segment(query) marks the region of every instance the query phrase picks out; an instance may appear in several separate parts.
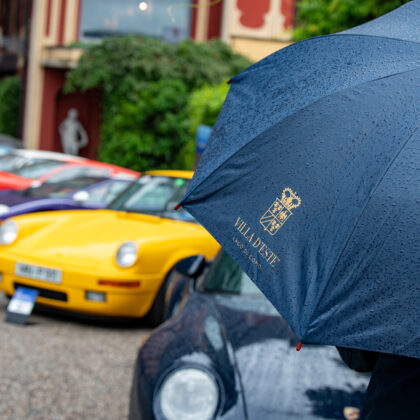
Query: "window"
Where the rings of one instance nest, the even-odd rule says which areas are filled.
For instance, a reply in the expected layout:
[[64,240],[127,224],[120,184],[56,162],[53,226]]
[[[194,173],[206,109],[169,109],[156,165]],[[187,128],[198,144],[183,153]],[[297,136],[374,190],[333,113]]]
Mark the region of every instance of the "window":
[[205,280],[205,290],[209,292],[213,292],[233,294],[258,295],[263,296],[259,289],[257,287],[250,279],[240,268],[234,260],[224,251],[223,251],[212,266]]
[[45,159],[34,159],[30,162],[26,163],[18,169],[9,169],[9,172],[16,174],[23,177],[31,179],[35,179],[41,177],[56,168],[67,163],[63,161],[57,161]]
[[58,197],[64,197],[83,189],[89,187],[90,185],[98,183],[104,180],[104,178],[86,177],[73,178],[75,179],[59,182],[45,182],[39,187],[34,186],[25,191],[27,196],[36,198],[45,197],[51,197],[49,198]]
[[189,6],[191,0],[180,1],[168,0],[83,0],[80,30],[80,40],[85,41],[93,41],[98,40],[105,36],[129,34],[140,34],[152,37],[164,39],[169,42],[176,42],[189,37],[190,32],[191,10]]
[[195,220],[185,209],[174,210],[174,206],[179,202],[184,195],[190,181],[187,179],[162,176],[154,176],[144,175],[136,181],[132,183],[130,187],[125,190],[108,206],[108,208],[121,211],[143,213],[184,221],[195,222]]
[[92,188],[88,190],[89,194],[89,197],[86,203],[102,203],[108,204],[115,199],[117,195],[125,189],[130,184],[126,181],[120,180],[110,180],[107,182]]
[[27,159],[21,156],[12,153],[0,157],[0,170],[3,171],[9,171],[20,168],[27,160]]

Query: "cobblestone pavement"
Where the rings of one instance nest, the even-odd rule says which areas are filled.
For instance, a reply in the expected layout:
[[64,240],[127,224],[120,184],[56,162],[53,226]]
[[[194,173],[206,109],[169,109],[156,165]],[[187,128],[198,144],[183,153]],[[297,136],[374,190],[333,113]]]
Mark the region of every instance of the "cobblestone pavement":
[[134,363],[139,345],[149,330],[138,325],[109,324],[80,321],[71,318],[41,313],[31,314],[29,326],[19,326],[4,322],[7,304],[6,298],[1,294],[0,299],[0,420],[56,420],[103,419],[118,420],[127,418],[129,394]]

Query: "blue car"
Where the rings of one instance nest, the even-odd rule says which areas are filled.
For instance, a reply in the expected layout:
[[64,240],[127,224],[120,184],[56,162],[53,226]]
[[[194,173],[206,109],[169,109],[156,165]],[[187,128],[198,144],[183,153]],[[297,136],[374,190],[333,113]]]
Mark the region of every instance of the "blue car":
[[96,209],[103,208],[107,205],[133,181],[133,177],[120,174],[110,177],[109,171],[101,169],[89,167],[74,166],[51,177],[43,183],[23,190],[8,190],[0,191],[0,221],[8,218],[23,214],[42,211],[55,210],[90,209]]
[[200,256],[180,261],[170,278],[166,296],[166,311],[169,319],[150,335],[139,350],[132,385],[129,420],[174,419],[204,420],[209,419],[262,419],[266,420],[293,419],[343,419],[345,410],[357,419],[357,411],[361,408],[369,376],[352,371],[345,366],[335,347],[304,345],[300,352],[296,352],[297,339],[286,323],[265,297],[229,256],[223,250],[210,267]]

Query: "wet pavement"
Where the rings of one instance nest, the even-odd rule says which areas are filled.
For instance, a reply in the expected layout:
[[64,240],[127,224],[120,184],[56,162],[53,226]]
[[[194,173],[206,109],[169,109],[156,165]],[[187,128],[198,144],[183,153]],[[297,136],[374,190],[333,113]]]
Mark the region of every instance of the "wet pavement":
[[94,322],[50,313],[38,312],[30,316],[30,325],[20,326],[4,322],[8,301],[1,293],[0,298],[0,420],[99,419],[119,420],[127,418],[129,396],[133,367],[138,347],[150,330],[139,323],[126,323]]

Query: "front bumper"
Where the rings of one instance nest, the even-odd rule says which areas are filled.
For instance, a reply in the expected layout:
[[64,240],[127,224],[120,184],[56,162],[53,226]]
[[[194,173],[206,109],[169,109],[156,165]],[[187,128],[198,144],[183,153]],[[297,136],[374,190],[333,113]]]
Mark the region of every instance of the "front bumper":
[[[17,287],[36,288],[39,292],[36,303],[68,311],[94,315],[122,317],[141,317],[147,314],[159,289],[162,279],[149,277],[137,278],[127,275],[112,276],[73,267],[51,267],[53,265],[27,259],[16,259],[0,256],[0,272],[2,276],[0,283],[0,290],[8,295],[13,295]],[[46,266],[62,270],[62,282],[58,284],[26,278],[15,274],[15,266],[17,261],[37,265]],[[140,282],[139,287],[132,288],[109,286],[102,286],[98,284],[99,280],[127,282]],[[86,291],[105,293],[105,302],[92,301],[86,298]],[[154,285],[151,289],[150,285]]]

